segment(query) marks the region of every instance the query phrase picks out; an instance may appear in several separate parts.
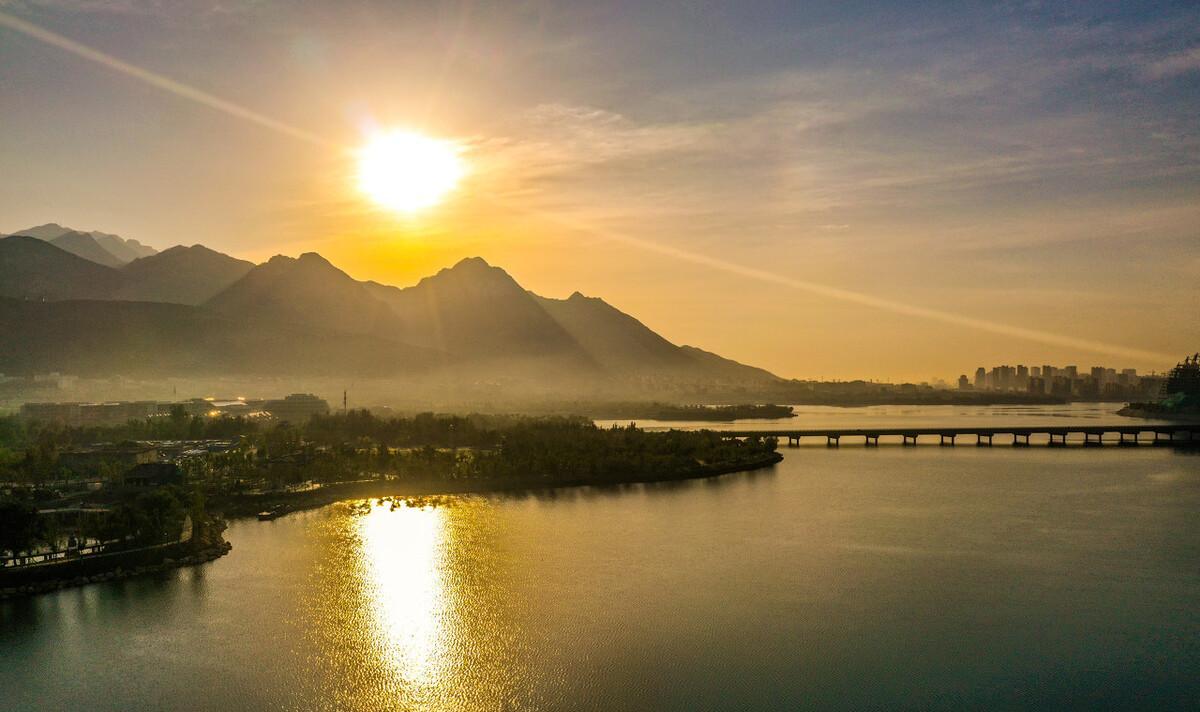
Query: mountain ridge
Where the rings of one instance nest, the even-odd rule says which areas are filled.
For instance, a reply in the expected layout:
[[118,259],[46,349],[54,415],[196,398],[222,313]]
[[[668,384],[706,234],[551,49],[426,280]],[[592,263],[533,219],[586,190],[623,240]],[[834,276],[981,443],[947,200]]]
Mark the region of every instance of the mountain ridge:
[[132,261],[123,267],[124,283],[115,293],[118,298],[136,301],[153,301],[194,305],[204,303],[226,289],[255,267],[254,263],[229,256],[198,244],[190,246],[179,245]]
[[52,222],[14,232],[9,236],[28,236],[50,242],[61,240],[59,246],[82,257],[106,266],[115,267],[131,262],[136,259],[156,254],[157,250],[136,240],[124,238],[118,235],[93,230],[89,231],[77,230]]
[[[667,387],[671,384],[756,386],[779,381],[773,374],[694,347],[673,344],[630,315],[597,298],[575,292],[565,299],[544,298],[522,287],[509,273],[479,257],[467,257],[405,288],[354,279],[316,252],[274,257],[258,265],[198,245],[177,246],[116,268],[96,264],[35,237],[0,238],[0,297],[51,303],[72,301],[77,306],[45,306],[39,313],[45,324],[28,323],[29,312],[7,304],[10,328],[29,330],[29,351],[47,363],[63,361],[54,350],[76,354],[69,366],[96,372],[117,365],[159,373],[167,366],[196,368],[187,350],[208,354],[204,360],[237,372],[239,362],[213,351],[218,348],[241,354],[254,369],[263,361],[213,332],[241,333],[244,343],[258,343],[277,360],[281,373],[307,369],[353,375],[355,367],[379,374],[407,374],[408,366],[439,369],[447,382],[558,384],[563,392],[605,392],[606,384],[628,389]],[[141,343],[145,364],[120,361],[121,348],[94,331],[107,322],[130,343]],[[376,354],[393,354],[395,368],[368,354],[353,355],[331,344],[320,348],[334,361],[317,361],[317,341],[350,342]],[[31,368],[39,361],[10,350],[0,358],[0,372]],[[64,333],[78,332],[96,350],[80,352],[56,337],[55,327]],[[84,324],[72,315],[72,309],[86,311],[94,321]],[[198,337],[187,339],[178,324],[190,323]],[[110,306],[137,303],[157,306]]]

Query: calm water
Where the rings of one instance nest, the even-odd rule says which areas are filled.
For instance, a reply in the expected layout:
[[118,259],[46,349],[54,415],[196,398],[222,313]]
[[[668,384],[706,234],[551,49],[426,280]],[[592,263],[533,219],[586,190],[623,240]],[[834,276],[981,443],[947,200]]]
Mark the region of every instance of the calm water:
[[[0,709],[430,709],[696,709],[893,708],[1196,709],[1200,698],[1200,457],[1152,447],[1116,450],[842,446],[785,450],[786,460],[773,470],[671,486],[635,486],[616,491],[578,489],[522,498],[468,497],[438,508],[355,509],[347,503],[266,523],[238,522],[227,532],[235,550],[218,562],[149,579],[97,585],[0,605]],[[896,409],[810,414],[818,418],[1014,421],[1012,409]],[[1089,409],[1024,408],[1022,418],[1093,418]]]

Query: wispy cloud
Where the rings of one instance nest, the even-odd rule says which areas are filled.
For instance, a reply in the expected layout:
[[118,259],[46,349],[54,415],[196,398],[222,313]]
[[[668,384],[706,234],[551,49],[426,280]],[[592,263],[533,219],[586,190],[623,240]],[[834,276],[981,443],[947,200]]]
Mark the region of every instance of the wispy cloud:
[[1150,63],[1143,68],[1146,76],[1152,79],[1163,79],[1193,72],[1200,71],[1200,45],[1168,56]]

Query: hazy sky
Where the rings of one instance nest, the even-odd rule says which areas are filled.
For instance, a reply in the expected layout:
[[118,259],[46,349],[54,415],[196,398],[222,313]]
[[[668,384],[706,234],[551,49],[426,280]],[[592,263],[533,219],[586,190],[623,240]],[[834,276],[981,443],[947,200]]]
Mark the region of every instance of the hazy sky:
[[[184,98],[0,26],[0,232],[51,221],[122,234],[161,248],[198,242],[249,259],[317,250],[355,277],[403,285],[466,256],[481,255],[542,295],[564,297],[576,290],[604,298],[676,342],[693,344],[794,377],[930,378],[1003,362],[1162,367],[1200,347],[1200,12],[1197,3],[1121,3],[496,2],[410,3],[159,0],[0,0],[0,11],[330,142],[308,142]],[[376,126],[404,126],[463,142],[472,174],[449,201],[415,218],[401,219],[372,207],[353,188],[351,151]],[[983,328],[969,319],[1161,354],[1124,356]],[[929,318],[929,308],[966,318]]]

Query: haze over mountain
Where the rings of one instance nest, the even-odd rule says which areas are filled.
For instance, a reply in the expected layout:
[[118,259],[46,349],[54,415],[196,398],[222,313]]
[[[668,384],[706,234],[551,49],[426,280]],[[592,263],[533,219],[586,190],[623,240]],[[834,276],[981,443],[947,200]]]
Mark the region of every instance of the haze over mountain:
[[119,375],[139,377],[256,375],[261,376],[340,376],[383,377],[402,373],[420,373],[445,362],[444,356],[394,341],[291,324],[229,319],[200,307],[172,304],[99,300],[40,302],[0,298],[0,333],[20,335],[16,338],[0,340],[0,371],[9,374],[57,372],[90,377]]
[[107,267],[120,267],[125,263],[102,246],[94,237],[85,233],[72,231],[55,238],[49,242],[53,245],[82,258]]
[[33,300],[103,299],[111,295],[121,281],[120,275],[116,270],[77,256],[49,242],[33,237],[13,236],[0,239],[0,296]]
[[476,257],[465,259],[405,290],[369,282],[372,293],[389,306],[402,322],[402,333],[409,342],[482,360],[542,358],[550,357],[561,360],[577,368],[596,369],[598,364],[579,342],[545,311],[531,294],[524,289],[504,271]]
[[298,259],[277,255],[265,263],[255,266],[240,279],[208,301],[205,306],[216,313],[249,319],[299,324],[317,328],[354,333],[381,333],[390,338],[398,337],[399,321],[391,311],[371,295],[363,284],[354,280],[316,253],[304,253]]
[[41,225],[17,231],[11,234],[27,236],[55,243],[64,250],[106,266],[115,267],[155,254],[156,250],[135,240],[123,238],[114,234],[97,231],[80,231],[54,223]]
[[154,248],[142,244],[136,240],[123,238],[117,235],[95,231],[88,233],[106,250],[124,263],[128,263],[140,258],[148,257],[158,253]]
[[605,369],[613,373],[634,372],[646,374],[676,375],[690,373],[698,377],[722,376],[733,381],[755,381],[769,382],[779,380],[767,371],[750,367],[689,346],[676,346],[635,319],[602,300],[575,292],[568,299],[562,300],[539,297],[530,293],[537,303]]
[[155,254],[136,259],[122,268],[123,279],[120,287],[114,294],[115,298],[137,301],[151,301],[195,305],[203,303],[229,287],[254,268],[254,264],[212,250],[202,245],[176,246]]
[[357,281],[314,252],[294,258],[279,255],[258,266],[197,245],[175,247],[116,268],[89,261],[38,238],[0,238],[0,298],[0,330],[17,336],[0,349],[0,372],[15,373],[54,371],[92,375],[295,374],[405,378],[430,373],[449,383],[522,381],[569,393],[683,384],[748,387],[779,382],[774,375],[692,347],[678,346],[602,300],[576,293],[566,300],[543,298],[524,289],[508,273],[475,256],[405,288]]

